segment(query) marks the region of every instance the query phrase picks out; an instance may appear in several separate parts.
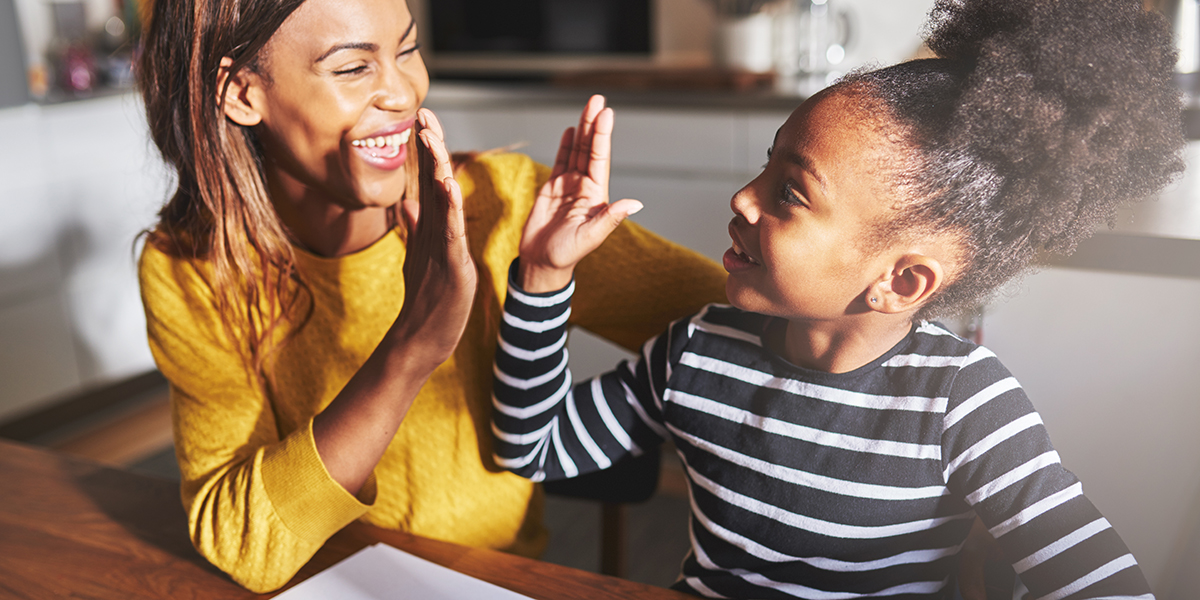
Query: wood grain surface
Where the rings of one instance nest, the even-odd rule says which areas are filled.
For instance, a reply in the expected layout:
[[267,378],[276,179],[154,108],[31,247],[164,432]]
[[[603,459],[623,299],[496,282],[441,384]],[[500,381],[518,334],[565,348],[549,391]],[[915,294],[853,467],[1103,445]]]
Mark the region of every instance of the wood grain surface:
[[[89,461],[17,443],[0,441],[0,597],[30,599],[86,598],[131,600],[172,598],[181,600],[267,598],[275,594],[256,595],[238,586],[194,551],[186,532],[186,516],[179,499],[178,483],[107,467]],[[356,523],[335,535],[289,584],[289,588],[371,543],[383,542],[452,569],[541,600],[609,599],[684,600],[690,595],[484,549],[471,548]]]

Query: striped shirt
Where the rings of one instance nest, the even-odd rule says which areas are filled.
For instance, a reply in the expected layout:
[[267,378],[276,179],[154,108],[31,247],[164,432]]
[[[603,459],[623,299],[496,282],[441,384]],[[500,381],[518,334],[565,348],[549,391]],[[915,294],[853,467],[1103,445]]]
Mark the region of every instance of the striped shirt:
[[1082,492],[1079,481],[1061,465],[1039,417],[1019,385],[989,350],[961,339],[934,323],[917,323],[907,337],[880,358],[852,372],[835,374],[796,367],[766,348],[762,337],[781,334],[781,320],[713,304],[645,344],[640,356],[597,378],[573,386],[567,363],[566,325],[573,285],[558,294],[522,294],[511,282],[495,362],[493,429],[497,464],[533,480],[558,479],[605,468],[626,455],[671,439],[684,466],[689,485],[691,548],[674,588],[709,597],[843,599],[864,597],[951,598],[956,556],[977,513],[1035,598],[1054,600],[1082,598],[1152,598],[1146,580],[1122,541]]

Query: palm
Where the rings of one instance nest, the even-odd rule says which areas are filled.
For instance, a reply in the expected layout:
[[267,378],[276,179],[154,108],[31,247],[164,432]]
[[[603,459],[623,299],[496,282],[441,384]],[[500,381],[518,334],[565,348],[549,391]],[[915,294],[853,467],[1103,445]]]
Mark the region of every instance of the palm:
[[578,128],[569,128],[564,132],[551,176],[540,190],[525,226],[520,249],[523,265],[531,264],[550,269],[569,269],[598,246],[625,217],[641,207],[635,200],[621,200],[611,205],[607,202],[613,120],[612,111],[603,107],[603,98],[596,96],[587,104]]

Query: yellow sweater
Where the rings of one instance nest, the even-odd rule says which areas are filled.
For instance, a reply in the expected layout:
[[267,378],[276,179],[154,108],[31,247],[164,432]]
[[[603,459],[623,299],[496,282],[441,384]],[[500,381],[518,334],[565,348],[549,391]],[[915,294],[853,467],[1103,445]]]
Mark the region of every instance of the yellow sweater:
[[[308,323],[268,362],[263,384],[248,378],[244,354],[232,344],[215,310],[208,263],[172,257],[147,244],[138,269],[151,349],[159,368],[170,382],[176,449],[192,541],[199,552],[245,587],[260,592],[282,587],[331,535],[354,520],[464,544],[536,556],[545,545],[540,487],[493,464],[489,423],[492,359],[510,261],[517,255],[522,226],[538,187],[548,176],[548,169],[519,154],[485,156],[462,166],[457,176],[466,198],[468,240],[480,274],[475,304],[462,341],[451,359],[436,370],[422,390],[358,499],[330,478],[317,454],[312,434],[312,417],[324,409],[369,356],[400,311],[404,290],[401,271],[406,249],[395,232],[353,255],[330,260],[298,251],[298,267],[313,294],[315,307]],[[572,322],[632,350],[674,320],[712,301],[724,301],[724,271],[712,262],[664,240],[629,222],[578,267]]]

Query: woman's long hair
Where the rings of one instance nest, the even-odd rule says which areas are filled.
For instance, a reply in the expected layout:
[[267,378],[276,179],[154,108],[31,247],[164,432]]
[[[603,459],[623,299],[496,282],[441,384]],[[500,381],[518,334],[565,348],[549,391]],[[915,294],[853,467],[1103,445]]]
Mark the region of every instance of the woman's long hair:
[[[248,355],[249,363],[258,374],[280,323],[289,319],[301,327],[311,312],[311,295],[297,271],[291,237],[277,215],[268,193],[262,151],[253,129],[232,123],[224,114],[225,89],[218,89],[220,61],[227,56],[232,62],[227,71],[232,75],[244,69],[260,74],[270,86],[270,78],[263,71],[264,49],[272,36],[304,0],[160,0],[153,3],[137,73],[152,139],[177,176],[177,188],[160,212],[158,224],[147,234],[147,242],[171,256],[208,261],[211,266],[215,305],[234,340]],[[416,178],[415,152],[409,152],[410,194]],[[398,225],[399,203],[389,214],[392,226]]]

